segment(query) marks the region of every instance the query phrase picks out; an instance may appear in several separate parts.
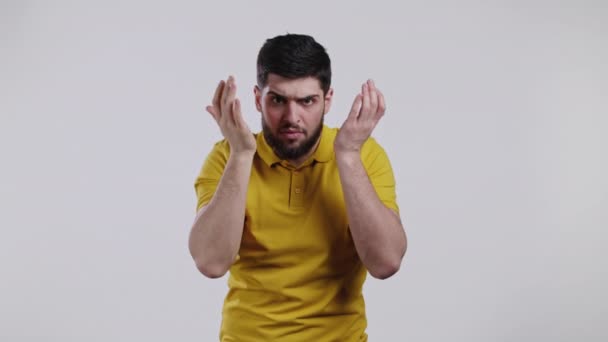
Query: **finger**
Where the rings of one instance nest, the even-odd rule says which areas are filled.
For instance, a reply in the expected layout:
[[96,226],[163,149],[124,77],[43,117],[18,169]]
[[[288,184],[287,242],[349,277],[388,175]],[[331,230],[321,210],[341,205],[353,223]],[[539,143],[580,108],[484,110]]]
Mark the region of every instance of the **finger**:
[[206,109],[206,110],[214,119],[217,123],[219,121],[220,115],[215,107],[211,106],[207,106]]
[[226,83],[222,80],[221,80],[216,88],[213,98],[212,103],[215,108],[219,111],[220,107],[220,100],[225,84]]
[[386,106],[384,97],[382,93],[383,92],[378,91],[379,98],[378,111],[378,116],[381,117],[383,116],[386,110]]
[[241,121],[240,118],[240,101],[237,99],[236,98],[233,102],[232,109],[233,120],[236,126],[240,128]]
[[232,107],[232,103],[234,100],[236,96],[236,85],[235,80],[233,76],[230,76],[228,80],[227,85],[228,86],[225,92],[225,96],[223,99],[223,103],[231,108]]
[[240,117],[240,104],[237,98],[231,103],[231,114],[232,122],[236,127],[240,127],[241,122]]
[[235,99],[234,104],[235,121],[237,125],[237,127],[242,128],[248,128],[248,127],[242,115],[240,99]]
[[224,113],[226,106],[226,100],[230,87],[231,89],[232,80],[232,76],[229,76],[227,80],[225,81],[225,85],[222,90],[222,92],[220,96],[220,102],[219,100],[220,107]]
[[376,116],[378,109],[378,101],[379,103],[378,97],[378,93],[374,83],[372,79],[368,80],[368,86],[370,94],[370,113],[372,117],[372,118]]
[[347,118],[347,120],[356,120],[359,115],[361,109],[362,101],[362,95],[358,93],[353,102],[351,109]]
[[378,92],[379,98],[378,112],[374,115],[372,119],[373,129],[375,128],[381,119],[384,115],[385,111],[385,107],[383,94],[380,92]]
[[368,120],[370,115],[370,98],[369,87],[367,83],[367,82],[362,85],[362,104],[360,116],[357,118],[360,120]]

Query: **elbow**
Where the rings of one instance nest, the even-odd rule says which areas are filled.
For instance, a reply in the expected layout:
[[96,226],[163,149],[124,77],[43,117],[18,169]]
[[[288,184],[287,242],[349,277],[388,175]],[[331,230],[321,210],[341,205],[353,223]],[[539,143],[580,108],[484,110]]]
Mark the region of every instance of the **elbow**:
[[229,267],[215,263],[203,262],[195,259],[196,266],[200,273],[201,273],[206,277],[211,279],[215,279],[223,277],[228,271]]
[[220,259],[211,256],[206,253],[200,251],[196,252],[195,249],[191,246],[190,251],[195,265],[199,272],[208,278],[214,279],[223,277],[228,271],[231,265],[231,263],[224,262]]
[[401,234],[392,240],[394,244],[390,244],[390,247],[385,250],[382,256],[378,256],[378,261],[374,268],[368,268],[369,273],[376,279],[384,280],[389,278],[398,272],[401,267],[402,261],[407,249],[408,244],[408,240],[402,225],[399,223]]
[[369,269],[369,273],[375,278],[381,280],[388,279],[399,271],[401,263],[401,258],[390,262],[386,262],[381,266],[374,269]]
[[376,267],[367,269],[374,278],[382,280],[387,279],[394,275],[400,270],[403,258],[405,254],[407,243],[406,243],[397,255],[387,258]]
[[201,274],[208,278],[214,279],[223,277],[228,271],[232,264],[226,256],[220,255],[209,255],[211,251],[206,251],[196,250],[191,244],[190,248],[190,252],[196,267]]

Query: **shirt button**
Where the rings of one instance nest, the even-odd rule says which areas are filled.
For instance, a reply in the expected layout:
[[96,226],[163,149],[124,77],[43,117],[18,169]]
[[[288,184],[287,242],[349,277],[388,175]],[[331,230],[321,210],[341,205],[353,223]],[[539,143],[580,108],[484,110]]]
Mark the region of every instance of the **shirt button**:
[[297,194],[301,193],[301,188],[295,188],[295,193]]

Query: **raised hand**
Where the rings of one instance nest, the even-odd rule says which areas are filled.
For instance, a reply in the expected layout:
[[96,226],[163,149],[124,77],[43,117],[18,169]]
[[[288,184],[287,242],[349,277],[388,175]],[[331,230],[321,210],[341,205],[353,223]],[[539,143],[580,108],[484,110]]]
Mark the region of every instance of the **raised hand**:
[[376,87],[372,80],[369,80],[363,84],[361,93],[357,95],[354,101],[349,114],[338,133],[334,143],[335,152],[339,153],[360,152],[362,145],[369,137],[379,121],[384,114],[386,107],[383,95]]
[[241,105],[239,99],[236,98],[236,84],[233,76],[229,76],[226,81],[222,80],[217,87],[213,98],[212,105],[206,107],[207,112],[209,112],[218,124],[222,134],[228,141],[230,146],[231,152],[237,153],[242,152],[255,152],[256,148],[256,140],[243,118],[241,112]]

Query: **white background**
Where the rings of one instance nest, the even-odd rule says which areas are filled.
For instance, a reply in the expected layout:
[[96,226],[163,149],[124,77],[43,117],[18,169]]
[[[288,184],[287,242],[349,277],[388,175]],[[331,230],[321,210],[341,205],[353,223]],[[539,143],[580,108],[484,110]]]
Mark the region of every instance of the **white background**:
[[189,1],[0,1],[0,341],[217,341],[227,277],[210,281],[196,271],[187,249],[187,237],[195,212],[194,180],[211,145],[222,136],[205,109],[219,80],[235,74],[247,121],[255,132],[261,128],[252,100],[257,52],[266,38],[289,32],[311,34],[327,48],[333,62],[335,102],[325,121],[331,126],[341,125],[362,82],[371,77],[385,94],[389,110],[373,134],[386,149],[395,169],[399,202],[410,245],[400,272],[384,282],[369,277],[365,285],[370,341],[602,341],[608,340],[608,251],[608,44],[608,4],[604,1],[348,1]]

